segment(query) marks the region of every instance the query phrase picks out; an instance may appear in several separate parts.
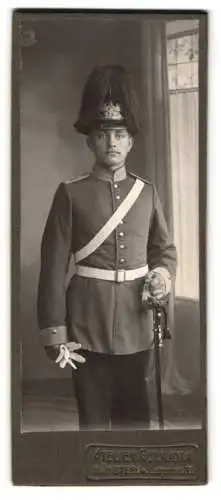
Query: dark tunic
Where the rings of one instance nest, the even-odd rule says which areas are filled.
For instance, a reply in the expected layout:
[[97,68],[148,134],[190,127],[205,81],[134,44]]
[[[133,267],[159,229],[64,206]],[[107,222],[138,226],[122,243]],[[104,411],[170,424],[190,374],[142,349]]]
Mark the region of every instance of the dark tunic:
[[[41,254],[41,267],[38,296],[38,311],[39,325],[43,335],[55,327],[56,332],[61,331],[67,338],[81,343],[83,349],[98,352],[118,354],[130,354],[151,348],[153,342],[152,313],[141,308],[141,293],[145,277],[128,282],[118,283],[96,279],[73,276],[66,290],[65,283],[70,256],[88,243],[111,216],[128,193],[136,180],[136,176],[129,173],[117,181],[103,173],[102,169],[96,168],[91,174],[70,182],[60,184],[55,195],[43,235]],[[160,266],[166,268],[172,276],[176,272],[176,251],[169,235],[156,189],[152,183],[145,181],[145,186],[132,208],[121,223],[95,252],[79,263],[83,265],[105,269],[132,269],[141,267],[148,263],[150,270]]]

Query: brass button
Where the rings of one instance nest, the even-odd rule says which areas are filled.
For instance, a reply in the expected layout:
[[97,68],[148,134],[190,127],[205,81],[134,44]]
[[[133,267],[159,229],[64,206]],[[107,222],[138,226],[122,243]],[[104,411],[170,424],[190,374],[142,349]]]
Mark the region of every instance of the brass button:
[[124,258],[120,258],[120,263],[125,263],[125,259]]
[[120,195],[116,195],[116,199],[120,200]]
[[120,233],[119,231],[119,236],[122,237],[126,234],[122,231]]
[[53,329],[52,332],[52,334],[57,334],[57,330],[55,329]]
[[120,248],[123,249],[125,248],[125,245],[124,244],[120,244]]
[[115,190],[116,189],[118,188],[118,184],[116,182],[114,185]]

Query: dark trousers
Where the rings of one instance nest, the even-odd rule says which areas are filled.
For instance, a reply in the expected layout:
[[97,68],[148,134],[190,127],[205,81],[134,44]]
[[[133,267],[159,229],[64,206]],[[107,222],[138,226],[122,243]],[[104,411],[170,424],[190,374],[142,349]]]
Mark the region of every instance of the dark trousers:
[[149,423],[149,410],[145,375],[150,355],[148,351],[137,353],[130,355],[115,355],[103,354],[86,351],[81,351],[82,355],[86,358],[86,362],[80,365],[78,370],[72,372],[79,414],[79,425],[81,429],[88,428],[100,429],[121,428],[147,428]]

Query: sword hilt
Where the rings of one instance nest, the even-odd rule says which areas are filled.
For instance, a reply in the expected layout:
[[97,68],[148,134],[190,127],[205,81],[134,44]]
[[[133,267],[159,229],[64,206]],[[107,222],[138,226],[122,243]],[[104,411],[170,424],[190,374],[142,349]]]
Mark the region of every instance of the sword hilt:
[[161,301],[157,302],[154,298],[150,297],[149,296],[148,304],[148,308],[153,310],[154,322],[154,333],[155,345],[158,347],[162,347],[163,345],[164,340],[171,339],[171,335],[169,330],[167,318],[166,301]]

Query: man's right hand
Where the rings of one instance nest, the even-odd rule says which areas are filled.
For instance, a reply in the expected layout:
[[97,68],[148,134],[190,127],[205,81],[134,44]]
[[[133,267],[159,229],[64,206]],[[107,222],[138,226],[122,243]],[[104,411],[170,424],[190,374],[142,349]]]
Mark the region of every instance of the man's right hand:
[[51,360],[59,364],[60,367],[63,368],[68,364],[74,369],[77,369],[78,367],[75,363],[75,362],[79,363],[83,363],[87,360],[82,356],[74,351],[81,349],[81,344],[71,341],[73,342],[68,342],[64,344],[51,346],[45,346],[45,349],[48,356]]

